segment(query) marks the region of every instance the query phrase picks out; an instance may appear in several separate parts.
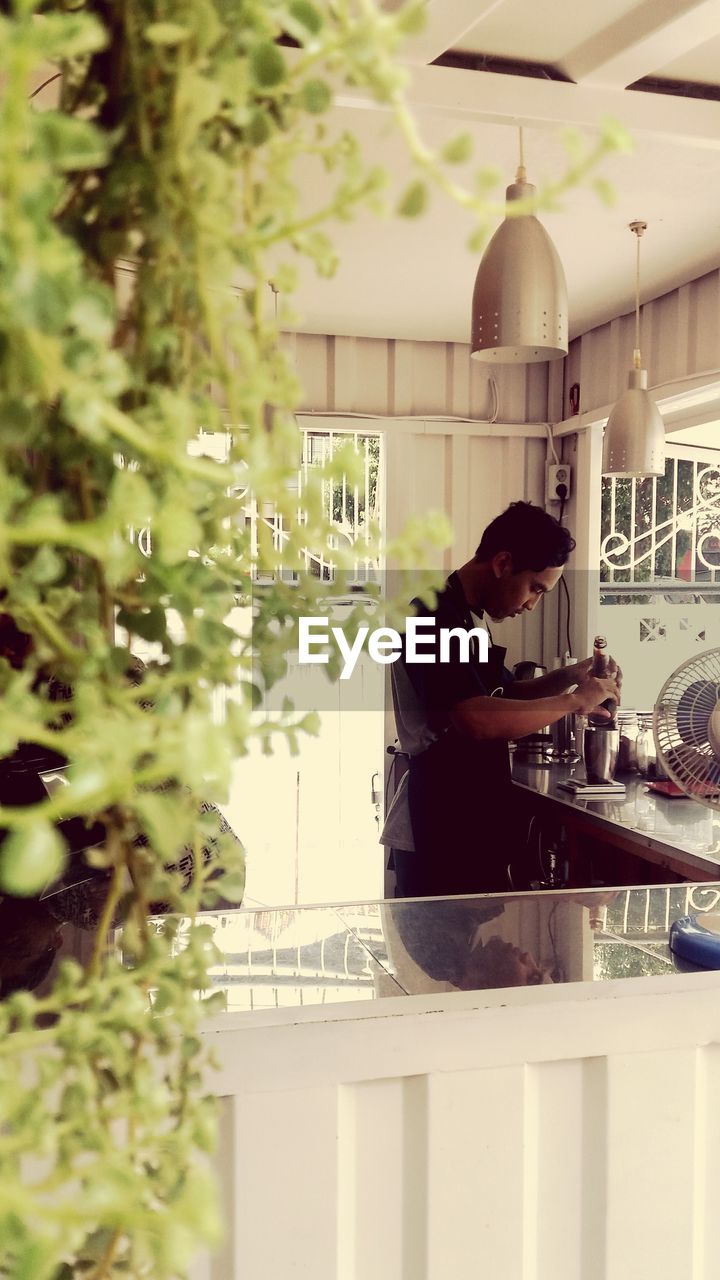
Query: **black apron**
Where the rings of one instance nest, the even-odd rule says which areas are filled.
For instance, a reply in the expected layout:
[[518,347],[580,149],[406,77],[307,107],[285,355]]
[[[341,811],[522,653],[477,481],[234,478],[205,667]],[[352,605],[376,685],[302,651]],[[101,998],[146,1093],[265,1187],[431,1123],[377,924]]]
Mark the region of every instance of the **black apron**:
[[[408,796],[415,851],[403,859],[402,896],[425,896],[501,892],[509,888],[507,868],[519,847],[519,827],[513,794],[507,741],[498,739],[479,741],[450,726],[429,748],[410,759]],[[502,688],[507,679],[504,669],[505,649],[492,645],[482,674],[490,691]]]

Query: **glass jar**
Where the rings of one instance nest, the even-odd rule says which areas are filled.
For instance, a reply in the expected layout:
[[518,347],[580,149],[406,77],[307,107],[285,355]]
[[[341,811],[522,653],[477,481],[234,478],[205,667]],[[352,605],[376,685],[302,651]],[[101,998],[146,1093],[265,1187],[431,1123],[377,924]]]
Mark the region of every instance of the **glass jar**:
[[618,725],[620,733],[617,768],[618,772],[634,772],[638,770],[637,743],[639,733],[638,714],[634,711],[627,711],[619,710],[618,715]]
[[649,780],[656,780],[658,775],[656,750],[652,726],[653,720],[652,713],[638,713],[639,730],[636,741],[636,748],[637,768],[641,776]]

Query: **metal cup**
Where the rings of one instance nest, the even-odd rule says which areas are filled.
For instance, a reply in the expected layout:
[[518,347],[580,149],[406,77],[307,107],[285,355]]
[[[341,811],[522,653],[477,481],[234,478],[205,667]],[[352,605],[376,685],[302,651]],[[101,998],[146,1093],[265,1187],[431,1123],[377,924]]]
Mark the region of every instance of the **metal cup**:
[[599,726],[587,725],[583,737],[583,754],[588,784],[601,784],[613,782],[619,747],[619,730],[615,728],[606,728]]

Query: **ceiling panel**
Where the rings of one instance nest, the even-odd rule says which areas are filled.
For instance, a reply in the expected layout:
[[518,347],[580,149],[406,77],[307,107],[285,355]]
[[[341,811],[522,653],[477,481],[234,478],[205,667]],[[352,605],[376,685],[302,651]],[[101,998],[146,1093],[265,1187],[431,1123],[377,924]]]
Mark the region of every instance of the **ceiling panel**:
[[576,0],[505,0],[473,28],[455,46],[456,50],[468,53],[483,53],[510,59],[560,65],[567,54],[634,8],[637,0],[605,0],[601,3],[580,3]]
[[[720,265],[720,156],[717,152],[651,138],[638,138],[634,155],[614,155],[601,169],[616,189],[615,207],[607,208],[586,185],[568,192],[561,211],[541,215],[564,263],[569,286],[571,331],[574,335],[633,307],[635,240],[626,225],[640,217],[650,224],[642,244],[642,297],[646,300]],[[335,278],[322,281],[304,267],[297,296],[298,328],[313,332],[468,342],[471,295],[479,257],[465,248],[472,220],[446,197],[434,194],[428,211],[422,218],[379,220],[365,213],[354,224],[341,224],[330,230],[342,262]],[[391,204],[411,176],[403,145],[381,114],[345,108],[334,113],[337,126],[351,128],[362,138],[367,154],[393,174],[389,194]],[[504,181],[512,181],[517,157],[517,132],[512,126],[482,123],[475,126],[476,162],[497,165],[505,176],[497,194],[502,200]],[[557,130],[525,128],[525,149],[529,180],[539,183],[561,174],[566,160],[562,140]],[[324,177],[309,160],[302,162],[299,177],[310,207],[323,196]],[[436,147],[457,130],[457,120],[436,118],[423,121],[425,138]],[[470,173],[459,170],[456,177],[468,179]]]
[[660,77],[712,85],[720,85],[720,32],[702,45],[657,69],[655,74]]

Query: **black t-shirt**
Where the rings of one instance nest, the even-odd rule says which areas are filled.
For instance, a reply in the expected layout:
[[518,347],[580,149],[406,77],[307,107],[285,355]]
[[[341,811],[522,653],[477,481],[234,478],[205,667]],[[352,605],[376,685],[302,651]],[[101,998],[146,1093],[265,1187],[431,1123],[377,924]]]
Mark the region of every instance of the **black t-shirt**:
[[[450,643],[451,662],[443,663],[436,661],[430,664],[406,664],[405,668],[415,691],[426,713],[428,724],[437,733],[445,731],[449,724],[449,713],[457,703],[479,696],[490,696],[500,693],[512,683],[513,677],[504,665],[506,649],[490,644],[487,663],[480,663],[474,641],[474,655],[468,663],[460,661],[459,643],[452,637]],[[451,573],[443,590],[438,595],[436,609],[431,609],[418,600],[412,602],[417,616],[434,617],[436,621],[436,634],[443,628],[461,628],[470,630],[478,626],[466,601],[457,573]]]

